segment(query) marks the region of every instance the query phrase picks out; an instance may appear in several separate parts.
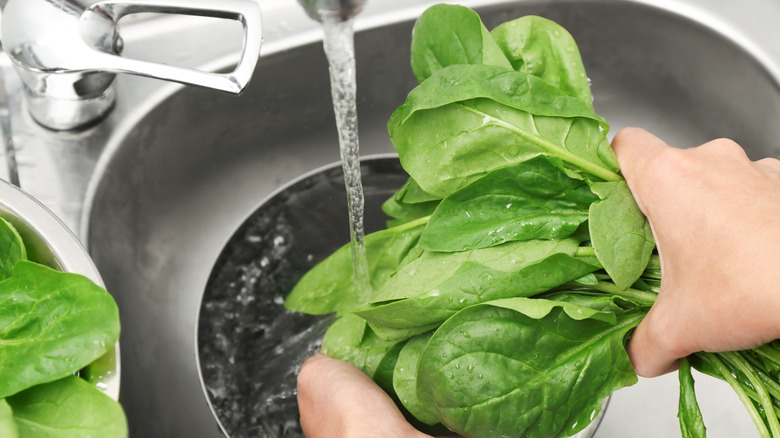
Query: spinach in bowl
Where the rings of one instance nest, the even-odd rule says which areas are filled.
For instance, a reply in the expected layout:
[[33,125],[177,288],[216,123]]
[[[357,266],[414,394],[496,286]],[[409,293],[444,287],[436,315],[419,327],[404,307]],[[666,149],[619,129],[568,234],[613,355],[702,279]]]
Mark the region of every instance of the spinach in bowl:
[[0,433],[4,437],[126,437],[128,433],[125,415],[120,405],[95,385],[77,375],[85,369],[85,377],[90,377],[89,365],[110,356],[118,340],[120,328],[118,308],[110,294],[85,276],[57,270],[31,259],[39,249],[27,245],[20,234],[10,222],[0,218],[0,364]]

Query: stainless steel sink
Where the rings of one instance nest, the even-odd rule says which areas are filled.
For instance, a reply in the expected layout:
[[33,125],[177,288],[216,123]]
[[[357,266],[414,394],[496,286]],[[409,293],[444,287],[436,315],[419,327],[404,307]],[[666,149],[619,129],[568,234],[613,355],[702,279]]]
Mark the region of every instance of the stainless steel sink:
[[[288,13],[296,4],[260,2],[266,6],[266,44],[254,78],[242,96],[229,96],[206,90],[154,84],[139,78],[121,78],[119,107],[104,125],[82,135],[45,133],[21,116],[14,125],[21,128],[15,142],[31,144],[16,154],[24,161],[26,152],[72,169],[54,188],[31,163],[19,168],[23,187],[51,203],[81,234],[107,286],[119,304],[123,325],[121,399],[129,419],[133,437],[221,437],[201,386],[196,359],[195,330],[201,299],[213,265],[228,239],[264,198],[286,183],[307,172],[339,159],[325,59],[317,30],[300,12]],[[612,132],[629,125],[645,127],[676,146],[689,147],[717,137],[731,137],[746,147],[751,157],[780,156],[780,87],[777,76],[780,48],[757,46],[736,16],[733,23],[717,12],[727,1],[702,6],[693,1],[663,1],[660,6],[633,0],[548,0],[492,1],[466,1],[480,12],[488,27],[524,14],[539,14],[557,21],[572,32],[579,45],[592,83],[597,111],[612,124]],[[430,2],[376,0],[358,21],[356,41],[361,148],[364,155],[394,152],[384,127],[390,115],[415,84],[409,65],[409,41],[414,17]],[[654,390],[650,380],[615,395],[597,437],[615,436],[631,424],[648,417],[648,426],[619,436],[674,436],[677,419],[666,408],[674,403],[674,381],[660,379]],[[705,402],[705,418],[712,436],[748,436],[754,432],[749,420],[739,415],[707,415],[707,404],[727,412],[742,410],[735,398]],[[720,397],[731,389],[701,377],[705,393]],[[217,69],[228,69],[235,60],[228,56],[222,60],[200,59]],[[762,2],[750,10],[778,14],[780,9],[772,2]],[[52,153],[39,145],[41,138],[61,147]],[[757,17],[756,29],[769,25],[766,17]]]

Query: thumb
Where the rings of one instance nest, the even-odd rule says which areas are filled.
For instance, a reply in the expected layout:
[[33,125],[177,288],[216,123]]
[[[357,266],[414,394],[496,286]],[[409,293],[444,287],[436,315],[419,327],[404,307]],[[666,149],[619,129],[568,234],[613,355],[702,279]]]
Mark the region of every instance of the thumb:
[[626,347],[629,358],[635,371],[639,376],[646,377],[654,377],[671,372],[677,369],[678,365],[678,360],[681,355],[670,353],[671,349],[662,344],[663,336],[657,336],[653,334],[654,330],[653,327],[657,325],[653,323],[654,311],[658,307],[654,306],[632,334]]
[[312,438],[349,437],[372,437],[381,436],[391,438],[431,438],[414,429],[405,419],[390,397],[366,375],[351,364],[318,354],[304,362],[298,376],[298,401],[301,425],[306,437]]
[[622,173],[640,209],[647,215],[646,207],[647,201],[651,194],[652,182],[648,170],[652,168],[652,164],[660,155],[671,147],[654,135],[640,128],[624,128],[616,134],[611,144],[617,158]]

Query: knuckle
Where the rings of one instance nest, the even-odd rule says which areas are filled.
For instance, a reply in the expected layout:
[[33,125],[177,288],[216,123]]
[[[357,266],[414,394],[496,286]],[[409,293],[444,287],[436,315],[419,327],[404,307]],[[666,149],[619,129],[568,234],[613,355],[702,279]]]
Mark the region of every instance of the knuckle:
[[709,153],[718,156],[732,158],[738,158],[747,159],[747,156],[743,148],[733,140],[725,138],[719,138],[704,144],[694,149],[698,149],[701,152]]
[[755,163],[763,168],[777,172],[780,172],[780,160],[773,158],[764,158],[756,161]]

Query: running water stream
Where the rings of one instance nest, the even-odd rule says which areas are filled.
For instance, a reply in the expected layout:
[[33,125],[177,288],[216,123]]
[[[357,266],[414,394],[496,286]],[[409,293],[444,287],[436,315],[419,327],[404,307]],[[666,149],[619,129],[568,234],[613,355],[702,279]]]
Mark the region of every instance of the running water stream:
[[365,235],[363,222],[364,210],[364,196],[361,180],[356,99],[356,83],[353,20],[343,20],[336,16],[323,18],[324,41],[324,49],[329,62],[333,105],[339,137],[340,152],[345,181],[349,214],[353,275],[357,297],[366,296],[370,291],[370,279],[364,239]]

